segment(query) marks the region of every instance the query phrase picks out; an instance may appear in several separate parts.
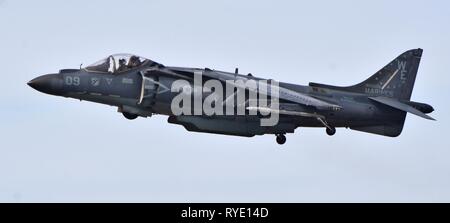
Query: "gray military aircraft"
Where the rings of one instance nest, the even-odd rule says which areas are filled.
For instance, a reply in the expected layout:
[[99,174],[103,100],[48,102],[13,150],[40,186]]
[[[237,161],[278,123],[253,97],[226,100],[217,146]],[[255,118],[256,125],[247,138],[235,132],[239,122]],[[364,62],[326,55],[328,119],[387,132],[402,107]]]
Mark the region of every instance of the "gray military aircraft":
[[[299,127],[324,127],[328,135],[334,135],[338,126],[364,132],[393,137],[400,136],[408,112],[426,119],[435,120],[426,114],[434,111],[432,106],[410,100],[423,49],[414,49],[405,52],[366,80],[353,86],[342,87],[316,83],[310,83],[306,86],[280,82],[277,87],[279,103],[278,109],[264,107],[250,107],[247,98],[244,105],[247,111],[244,115],[215,115],[211,116],[201,115],[175,115],[171,108],[171,102],[179,94],[170,89],[175,80],[185,80],[185,84],[194,89],[194,77],[197,73],[203,77],[202,83],[208,80],[216,80],[224,83],[231,80],[266,80],[249,75],[238,74],[238,69],[234,72],[227,72],[204,68],[190,68],[166,66],[148,59],[132,55],[122,54],[112,55],[92,65],[78,69],[63,69],[56,73],[40,76],[28,82],[29,86],[44,93],[100,103],[118,107],[118,111],[129,120],[139,117],[148,117],[154,114],[169,115],[168,123],[181,125],[189,131],[251,137],[256,135],[275,134],[277,143],[282,144],[286,142],[285,134],[292,133]],[[279,115],[279,121],[274,126],[262,126],[259,121],[264,117],[259,113],[252,115],[248,112],[252,109],[257,110],[267,109]],[[240,87],[234,86],[232,98]],[[245,89],[247,93],[254,90]]]

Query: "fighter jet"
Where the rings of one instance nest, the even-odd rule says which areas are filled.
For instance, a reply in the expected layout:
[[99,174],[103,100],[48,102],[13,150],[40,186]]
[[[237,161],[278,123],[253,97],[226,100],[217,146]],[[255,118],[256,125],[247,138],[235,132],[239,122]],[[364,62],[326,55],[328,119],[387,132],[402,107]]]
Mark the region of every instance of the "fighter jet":
[[[395,137],[401,135],[407,112],[426,119],[435,120],[427,114],[435,110],[430,105],[410,100],[423,49],[413,49],[403,53],[363,82],[351,86],[345,87],[316,83],[310,83],[306,86],[282,82],[276,82],[270,79],[258,78],[251,74],[239,74],[238,68],[233,73],[206,68],[192,68],[167,66],[142,57],[126,54],[111,55],[98,62],[80,69],[63,69],[56,73],[42,75],[28,82],[29,86],[43,93],[100,103],[117,107],[124,117],[131,120],[140,117],[149,117],[156,114],[167,115],[169,123],[181,125],[188,131],[249,137],[266,134],[275,134],[277,144],[285,144],[287,133],[293,133],[299,127],[323,127],[329,136],[335,135],[337,126],[384,136]],[[195,97],[200,92],[200,101],[205,102],[212,93],[226,93],[224,87],[216,92],[211,91],[219,87],[209,87],[197,88],[212,80],[225,85],[231,85],[231,93],[218,97],[214,95],[212,102],[213,107],[225,110],[231,105],[234,115],[218,114],[207,115],[203,112],[196,112],[196,103],[179,102],[180,97],[185,99]],[[254,94],[261,98],[263,94],[266,99],[276,99],[274,103],[252,103],[250,95]],[[277,122],[272,125],[261,125],[261,120],[267,117],[268,113],[277,115]],[[188,106],[184,113],[174,112],[174,104]],[[246,87],[235,83],[250,81],[258,82],[256,87]],[[263,81],[272,87],[268,90],[260,87]],[[238,96],[241,91],[244,95],[239,104]],[[244,113],[238,114],[234,112],[243,107]],[[200,77],[200,81],[196,81]]]

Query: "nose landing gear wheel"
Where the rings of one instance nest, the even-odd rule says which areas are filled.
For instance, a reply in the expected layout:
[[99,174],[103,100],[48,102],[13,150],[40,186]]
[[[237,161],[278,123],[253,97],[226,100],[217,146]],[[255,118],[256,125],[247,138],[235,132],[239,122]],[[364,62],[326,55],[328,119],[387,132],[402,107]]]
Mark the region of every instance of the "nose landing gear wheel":
[[281,145],[285,143],[286,142],[286,138],[284,134],[277,134],[276,137],[276,142]]
[[336,129],[333,127],[329,127],[331,128],[326,128],[326,133],[330,136],[334,135],[336,133]]
[[124,112],[122,113],[124,117],[130,120],[133,120],[137,118],[138,116],[138,115],[130,113]]

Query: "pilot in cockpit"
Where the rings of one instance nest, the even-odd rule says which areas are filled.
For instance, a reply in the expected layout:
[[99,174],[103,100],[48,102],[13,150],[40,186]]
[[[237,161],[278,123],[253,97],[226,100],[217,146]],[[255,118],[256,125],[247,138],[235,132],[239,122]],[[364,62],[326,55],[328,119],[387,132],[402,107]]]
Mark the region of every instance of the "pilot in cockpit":
[[126,62],[126,60],[124,59],[119,59],[119,66],[117,70],[119,72],[123,71],[127,69]]
[[141,63],[140,59],[136,56],[131,56],[128,63],[128,68],[131,68],[136,67],[141,65]]

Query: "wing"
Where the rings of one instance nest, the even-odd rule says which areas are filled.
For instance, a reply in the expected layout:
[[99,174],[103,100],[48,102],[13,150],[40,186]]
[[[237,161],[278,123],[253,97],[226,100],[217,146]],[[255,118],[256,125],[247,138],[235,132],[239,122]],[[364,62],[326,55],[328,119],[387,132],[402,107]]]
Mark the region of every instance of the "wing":
[[[271,95],[270,90],[278,91],[278,98],[281,99],[299,104],[301,105],[314,107],[320,110],[339,110],[342,108],[338,105],[336,105],[316,98],[303,93],[297,92],[292,90],[277,86],[272,87],[268,86],[259,86],[268,89],[268,95]],[[205,72],[204,73],[202,69],[198,69],[198,73],[205,77],[218,80],[230,84],[238,89],[245,89],[257,93],[262,93],[258,92],[258,88],[249,88],[243,85],[238,82],[230,81],[228,80],[240,80],[244,81],[251,80],[246,78],[229,73],[223,72]],[[159,75],[173,76],[171,77],[181,78],[189,80],[193,80],[194,74],[197,72],[187,68],[176,68],[172,67],[167,71],[157,71]],[[260,84],[257,80],[257,84]]]
[[282,115],[295,116],[305,117],[310,118],[314,118],[318,120],[323,126],[329,129],[333,128],[326,122],[325,116],[315,113],[300,111],[296,111],[281,109],[274,109],[267,107],[247,107],[247,110],[253,111],[251,110],[263,112],[277,113]]
[[255,111],[266,112],[282,114],[282,115],[297,116],[312,118],[320,118],[324,119],[325,117],[321,115],[314,113],[307,112],[301,111],[296,111],[280,109],[274,109],[267,107],[247,107],[247,110],[251,111]]

